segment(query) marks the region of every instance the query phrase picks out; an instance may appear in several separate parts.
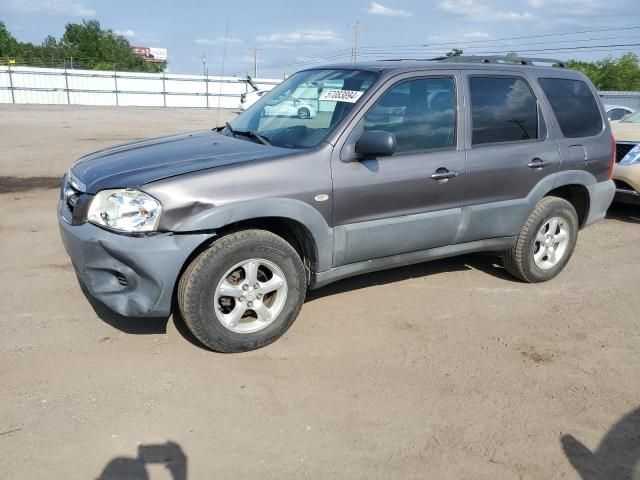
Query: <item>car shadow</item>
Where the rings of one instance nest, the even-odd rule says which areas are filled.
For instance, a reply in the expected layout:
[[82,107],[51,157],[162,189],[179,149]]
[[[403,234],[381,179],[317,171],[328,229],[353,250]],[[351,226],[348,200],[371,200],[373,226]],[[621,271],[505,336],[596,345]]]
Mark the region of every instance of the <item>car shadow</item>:
[[170,473],[172,480],[187,480],[187,458],[179,444],[169,441],[163,444],[159,444],[139,445],[137,457],[115,457],[106,465],[97,480],[152,480],[148,472],[146,466],[152,464],[162,465]]
[[611,427],[595,451],[592,451],[572,435],[562,435],[561,440],[562,448],[568,459],[583,480],[635,480],[640,479],[640,407],[625,416]]
[[499,257],[495,255],[479,254],[469,254],[450,258],[432,261],[359,275],[341,280],[316,290],[308,291],[306,302],[311,302],[320,298],[379,285],[386,285],[405,280],[449,272],[478,270],[500,279],[512,281],[518,281],[506,272]]
[[607,212],[606,218],[634,224],[640,224],[640,206],[630,205],[627,204],[613,203]]
[[168,317],[147,317],[141,318],[127,317],[119,314],[91,295],[87,290],[82,281],[78,277],[78,282],[82,292],[98,317],[107,324],[127,334],[147,335],[154,334],[162,334],[166,333]]
[[[469,254],[454,257],[369,273],[341,280],[316,290],[311,290],[307,292],[305,304],[329,296],[379,285],[385,285],[413,278],[418,278],[448,272],[478,270],[500,279],[517,282],[518,281],[508,274],[502,265],[498,256],[483,254]],[[174,297],[171,317],[146,317],[142,318],[128,317],[116,313],[103,303],[92,296],[87,290],[83,282],[78,279],[82,292],[98,317],[107,324],[127,334],[143,335],[166,334],[168,322],[172,321],[174,326],[184,339],[193,345],[204,350],[213,351],[201,342],[191,332],[182,317]]]

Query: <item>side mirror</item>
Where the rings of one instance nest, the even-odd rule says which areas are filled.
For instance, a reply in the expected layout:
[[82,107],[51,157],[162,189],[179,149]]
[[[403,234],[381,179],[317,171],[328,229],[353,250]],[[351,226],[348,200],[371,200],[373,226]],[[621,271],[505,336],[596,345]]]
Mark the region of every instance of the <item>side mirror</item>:
[[379,157],[390,156],[394,154],[396,149],[396,140],[395,135],[384,131],[366,131],[360,137],[355,146],[355,152],[362,157]]

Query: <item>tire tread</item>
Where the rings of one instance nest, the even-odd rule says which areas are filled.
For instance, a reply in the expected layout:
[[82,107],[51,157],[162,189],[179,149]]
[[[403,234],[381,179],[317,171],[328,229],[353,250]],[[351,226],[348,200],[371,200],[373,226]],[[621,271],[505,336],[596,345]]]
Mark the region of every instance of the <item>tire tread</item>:
[[[293,247],[282,238],[266,230],[242,230],[224,236],[213,242],[208,248],[198,255],[184,271],[179,281],[177,292],[177,302],[185,324],[199,341],[216,351],[226,353],[249,350],[262,347],[274,341],[286,331],[298,314],[302,305],[302,301],[298,304],[287,327],[276,336],[267,341],[255,342],[242,348],[214,338],[205,330],[203,322],[199,315],[200,304],[199,299],[199,287],[197,283],[203,270],[209,267],[212,261],[223,258],[230,252],[248,241],[255,241],[265,245],[275,244],[279,247],[289,250],[287,254],[293,257],[300,278],[305,279],[303,263]],[[302,282],[302,300],[306,291],[306,282]]]

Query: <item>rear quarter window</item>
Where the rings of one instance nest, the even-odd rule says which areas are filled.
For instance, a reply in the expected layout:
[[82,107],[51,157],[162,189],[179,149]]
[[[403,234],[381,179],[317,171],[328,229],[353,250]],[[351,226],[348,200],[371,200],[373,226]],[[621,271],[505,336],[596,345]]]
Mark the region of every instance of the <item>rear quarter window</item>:
[[603,121],[598,104],[591,90],[585,82],[578,80],[551,78],[540,78],[539,83],[551,106],[564,136],[568,138],[590,137],[599,134],[603,128]]

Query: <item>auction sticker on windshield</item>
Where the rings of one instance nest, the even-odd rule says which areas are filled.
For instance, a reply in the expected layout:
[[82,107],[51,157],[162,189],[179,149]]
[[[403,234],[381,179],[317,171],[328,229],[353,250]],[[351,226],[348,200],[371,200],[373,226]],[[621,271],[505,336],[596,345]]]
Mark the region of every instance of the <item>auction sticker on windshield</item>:
[[334,101],[343,102],[354,103],[361,97],[364,92],[360,91],[342,90],[328,90],[323,92],[319,98],[319,100]]

